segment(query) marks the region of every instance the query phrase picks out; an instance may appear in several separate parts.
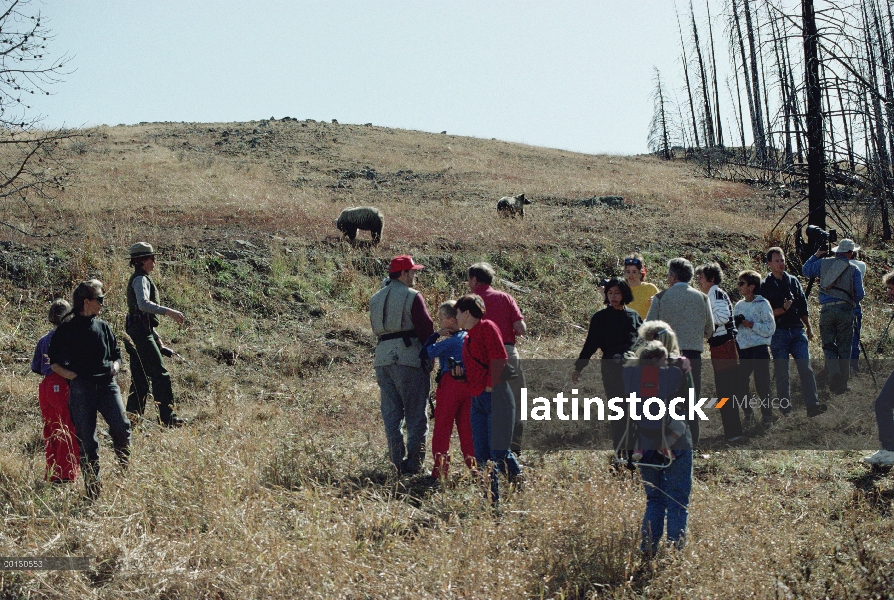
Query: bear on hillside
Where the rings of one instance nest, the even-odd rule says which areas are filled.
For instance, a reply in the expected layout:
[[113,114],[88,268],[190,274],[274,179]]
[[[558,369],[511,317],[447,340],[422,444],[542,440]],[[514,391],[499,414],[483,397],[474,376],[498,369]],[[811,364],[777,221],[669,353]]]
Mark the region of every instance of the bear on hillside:
[[524,218],[525,214],[525,205],[531,204],[531,201],[525,198],[525,194],[524,193],[514,196],[504,197],[499,200],[497,204],[497,209],[500,214],[504,216],[514,216],[518,215]]
[[344,209],[340,214],[336,221],[336,225],[338,229],[348,236],[351,242],[354,242],[358,230],[365,230],[371,232],[372,242],[377,243],[380,241],[383,228],[383,223],[384,217],[381,211],[374,207],[364,206],[366,207],[353,207]]

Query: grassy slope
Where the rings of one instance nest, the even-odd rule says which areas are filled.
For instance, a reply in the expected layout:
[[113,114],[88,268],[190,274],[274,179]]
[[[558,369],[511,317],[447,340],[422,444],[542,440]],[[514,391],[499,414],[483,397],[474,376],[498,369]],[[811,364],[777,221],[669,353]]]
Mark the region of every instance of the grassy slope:
[[[292,596],[296,585],[318,595],[461,595],[481,597],[598,593],[620,596],[861,596],[891,589],[891,480],[866,477],[853,453],[717,453],[697,462],[689,545],[684,553],[643,566],[634,550],[644,498],[637,480],[608,476],[602,455],[567,452],[533,458],[532,478],[524,491],[508,495],[501,519],[484,511],[478,490],[456,469],[454,486],[433,492],[389,475],[370,361],[373,343],[365,308],[392,255],[407,252],[429,267],[419,286],[430,306],[464,292],[464,270],[472,261],[490,260],[504,277],[529,291],[516,294],[532,333],[519,347],[523,357],[572,357],[579,350],[588,316],[600,303],[592,292],[600,276],[619,272],[618,260],[634,247],[648,256],[653,281],[663,282],[663,262],[674,255],[721,262],[728,273],[759,266],[753,254],[779,238],[766,234],[784,209],[776,200],[744,186],[702,179],[683,166],[641,157],[590,156],[500,142],[370,127],[292,121],[221,124],[160,124],[96,129],[67,149],[77,178],[52,206],[38,207],[43,220],[70,227],[70,233],[43,243],[13,238],[1,248],[0,375],[0,493],[5,511],[0,546],[3,555],[89,555],[96,558],[91,573],[12,573],[0,579],[0,590],[12,598],[29,592],[58,597],[116,596],[127,590],[144,597],[219,597]],[[134,435],[134,462],[126,478],[108,467],[103,498],[93,506],[83,505],[74,490],[45,486],[35,377],[26,369],[48,299],[90,275],[107,282],[106,319],[123,331],[126,248],[142,238],[161,250],[159,281],[166,301],[188,314],[186,327],[164,323],[162,332],[188,360],[171,366],[182,412],[195,421],[188,429],[166,432],[149,425]],[[379,247],[340,244],[332,222],[343,207],[376,204],[387,215],[384,241]],[[493,206],[500,196],[522,191],[534,200],[525,220],[498,219]],[[876,290],[867,303],[865,338],[873,347],[884,321]],[[623,195],[631,206],[625,210],[572,206],[575,200],[605,194]],[[882,269],[885,255],[869,253],[870,268]]]

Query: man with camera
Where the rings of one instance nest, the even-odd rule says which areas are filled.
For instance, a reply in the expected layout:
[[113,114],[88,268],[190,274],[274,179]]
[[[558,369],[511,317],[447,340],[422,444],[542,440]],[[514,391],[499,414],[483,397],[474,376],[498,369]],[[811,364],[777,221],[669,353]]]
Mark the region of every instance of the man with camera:
[[807,277],[819,277],[820,287],[819,299],[820,305],[820,330],[830,389],[834,394],[842,394],[846,392],[850,371],[850,361],[854,327],[854,310],[865,295],[861,273],[850,261],[853,257],[854,251],[860,248],[850,239],[845,238],[837,247],[831,249],[835,256],[826,257],[827,251],[825,247],[821,247],[807,260],[802,269],[802,274]]
[[[826,412],[827,406],[819,403],[815,377],[811,367],[808,343],[814,337],[810,323],[806,296],[798,279],[786,272],[786,259],[781,247],[771,247],[766,254],[767,264],[770,272],[761,284],[760,295],[769,301],[776,321],[776,329],[772,337],[770,347],[773,360],[776,383],[777,397],[791,401],[789,367],[789,357],[794,357],[800,380],[808,416],[812,417]],[[786,408],[781,408],[784,415],[791,411],[791,404]]]

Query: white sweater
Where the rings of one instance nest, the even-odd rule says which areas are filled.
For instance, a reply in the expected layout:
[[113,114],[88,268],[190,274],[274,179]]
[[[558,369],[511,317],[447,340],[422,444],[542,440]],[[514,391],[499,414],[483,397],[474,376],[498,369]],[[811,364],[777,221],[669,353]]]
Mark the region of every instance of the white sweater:
[[756,295],[752,302],[747,302],[743,299],[737,302],[734,309],[734,315],[743,315],[745,319],[754,323],[753,327],[738,326],[738,335],[736,339],[739,348],[744,349],[764,345],[769,346],[776,327],[772,309],[768,301],[760,295]]

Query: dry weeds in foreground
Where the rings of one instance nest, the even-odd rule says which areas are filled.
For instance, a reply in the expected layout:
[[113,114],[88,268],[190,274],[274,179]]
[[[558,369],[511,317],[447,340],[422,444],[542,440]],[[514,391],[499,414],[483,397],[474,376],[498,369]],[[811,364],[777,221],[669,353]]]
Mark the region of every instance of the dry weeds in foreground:
[[[688,548],[645,565],[636,550],[644,499],[637,478],[609,475],[605,454],[570,452],[525,456],[531,475],[524,489],[509,491],[500,516],[489,513],[474,482],[455,468],[450,487],[433,489],[392,475],[387,465],[370,360],[372,344],[365,308],[390,256],[408,251],[430,267],[420,286],[431,306],[463,291],[463,270],[485,257],[527,292],[516,293],[533,334],[519,346],[524,357],[576,356],[589,314],[602,303],[592,292],[599,276],[619,272],[618,260],[632,247],[646,252],[653,281],[662,281],[664,259],[683,253],[695,261],[722,260],[731,272],[756,265],[751,254],[781,212],[773,199],[740,185],[703,180],[680,166],[642,158],[591,156],[474,139],[350,126],[253,123],[97,128],[73,156],[79,178],[58,204],[59,220],[78,232],[52,247],[8,248],[0,314],[0,498],[4,499],[0,551],[3,555],[88,555],[95,558],[90,573],[1,573],[0,588],[6,597],[297,597],[700,597],[884,597],[894,586],[891,477],[873,478],[858,464],[859,453],[717,453],[697,461]],[[90,274],[109,283],[105,316],[119,332],[123,327],[126,249],[136,238],[149,239],[162,251],[159,278],[164,296],[190,317],[185,329],[162,328],[188,362],[172,364],[176,389],[192,427],[169,432],[147,425],[134,436],[134,464],[126,477],[107,467],[102,500],[91,507],[79,501],[80,485],[61,489],[44,484],[35,377],[25,373],[49,295]],[[337,241],[332,221],[343,206],[366,203],[382,206],[387,218],[383,245],[352,248]],[[497,197],[521,190],[536,198],[525,221],[493,217]],[[634,207],[622,210],[568,206],[570,201],[601,194],[622,194]],[[872,348],[888,316],[878,308],[879,292],[867,299],[866,338]],[[870,254],[870,268],[883,269],[886,255]],[[345,174],[376,170],[375,179]],[[114,464],[104,448],[103,467]]]

